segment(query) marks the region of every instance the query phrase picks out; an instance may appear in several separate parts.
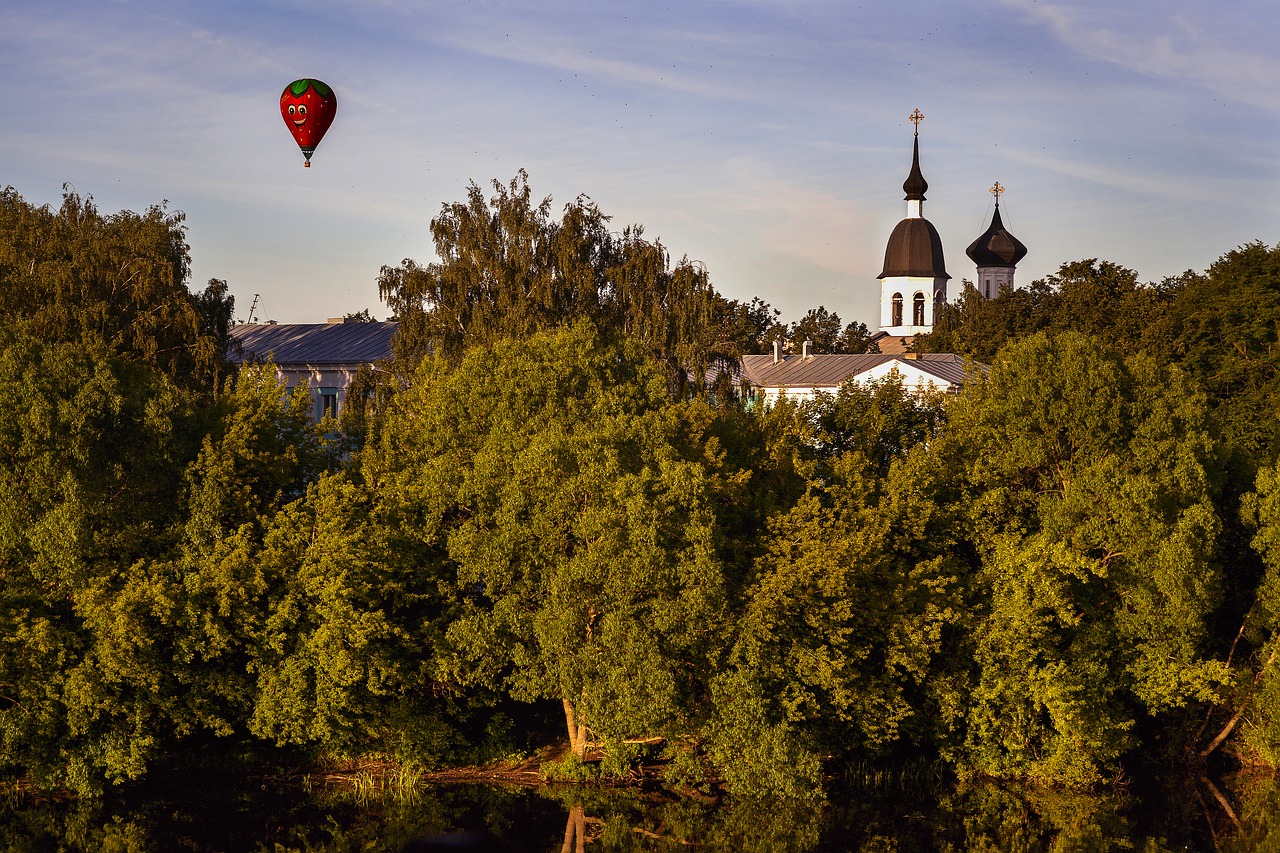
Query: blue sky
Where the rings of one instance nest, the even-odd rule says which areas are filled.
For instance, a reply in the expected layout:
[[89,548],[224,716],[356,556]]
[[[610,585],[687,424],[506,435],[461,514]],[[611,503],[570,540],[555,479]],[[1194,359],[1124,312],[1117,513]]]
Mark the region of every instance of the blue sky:
[[[910,163],[911,110],[920,108],[922,167],[930,186],[924,213],[941,232],[954,284],[974,273],[963,249],[987,226],[993,181],[1004,184],[1003,221],[1031,250],[1017,272],[1020,284],[1050,273],[1067,261],[1097,256],[1133,268],[1145,282],[1206,266],[1240,243],[1280,240],[1280,56],[1273,47],[1280,15],[1264,0],[1212,4],[1199,0],[901,0],[897,2],[568,2],[353,0],[198,2],[11,0],[0,7],[0,176],[33,203],[58,205],[64,181],[105,210],[142,209],[164,200],[187,215],[195,287],[214,276],[228,280],[241,319],[260,293],[260,318],[310,323],[364,308],[385,318],[375,287],[380,266],[434,259],[428,224],[444,203],[463,199],[468,182],[509,181],[523,166],[536,196],[552,195],[555,208],[586,193],[622,228],[636,222],[671,251],[706,263],[716,288],[731,298],[763,297],[792,319],[819,305],[875,327],[884,242],[905,211],[901,187]],[[338,117],[307,170],[278,113],[278,95],[288,82],[305,75],[327,81],[339,95]]]

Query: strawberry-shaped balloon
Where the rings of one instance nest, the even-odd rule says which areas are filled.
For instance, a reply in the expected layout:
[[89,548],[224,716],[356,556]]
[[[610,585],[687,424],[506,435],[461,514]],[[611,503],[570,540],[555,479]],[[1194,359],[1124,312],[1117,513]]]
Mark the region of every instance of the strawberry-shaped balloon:
[[308,77],[293,82],[286,87],[281,95],[280,106],[282,117],[305,157],[304,166],[309,167],[312,154],[336,116],[337,99],[333,90],[323,82]]

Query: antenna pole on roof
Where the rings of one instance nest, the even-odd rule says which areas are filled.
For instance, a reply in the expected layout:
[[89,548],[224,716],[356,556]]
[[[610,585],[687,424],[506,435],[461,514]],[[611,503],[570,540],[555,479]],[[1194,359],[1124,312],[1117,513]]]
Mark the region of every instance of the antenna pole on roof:
[[256,311],[260,298],[260,294],[255,293],[251,306],[247,323],[249,324],[253,324],[257,322],[256,315]]

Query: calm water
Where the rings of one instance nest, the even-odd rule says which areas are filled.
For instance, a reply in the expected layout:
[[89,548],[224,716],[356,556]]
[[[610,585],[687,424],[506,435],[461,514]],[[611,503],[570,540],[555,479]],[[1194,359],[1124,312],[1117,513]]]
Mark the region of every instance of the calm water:
[[1249,850],[1280,850],[1280,798],[1274,778],[1222,782],[1216,792],[1202,784],[1140,800],[1130,795],[1085,796],[1019,791],[988,785],[921,794],[877,790],[845,794],[821,808],[773,803],[720,804],[628,792],[511,789],[469,785],[425,787],[406,797],[359,802],[355,797],[252,789],[182,790],[182,786],[94,803],[0,803],[0,851],[110,851],[118,853],[161,851],[383,851],[478,850],[526,851],[599,850],[894,851],[1096,851]]

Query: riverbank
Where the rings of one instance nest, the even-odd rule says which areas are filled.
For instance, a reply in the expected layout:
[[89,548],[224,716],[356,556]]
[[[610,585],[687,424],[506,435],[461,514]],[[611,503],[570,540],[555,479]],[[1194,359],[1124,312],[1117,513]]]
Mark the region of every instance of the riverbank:
[[596,781],[584,786],[547,778],[544,766],[563,758],[564,750],[547,749],[517,758],[476,766],[415,771],[384,761],[331,762],[311,770],[205,776],[186,772],[140,786],[122,786],[99,798],[50,798],[38,795],[0,804],[0,849],[126,849],[143,853],[179,849],[210,853],[234,849],[321,853],[361,849],[405,850],[425,838],[484,837],[506,851],[560,851],[567,839],[619,850],[684,848],[813,851],[906,849],[1136,849],[1156,853],[1193,850],[1241,851],[1268,848],[1280,834],[1280,785],[1273,774],[1239,774],[1214,781],[1231,808],[1229,815],[1208,790],[1178,792],[1137,785],[1077,792],[985,782],[929,784],[903,791],[915,776],[902,770],[861,768],[827,802],[758,801],[684,793],[660,784],[662,768],[647,766],[643,780],[605,777],[595,765]]
[[694,770],[684,767],[673,773],[673,760],[659,753],[660,741],[631,744],[636,749],[626,762],[608,764],[603,743],[590,745],[583,759],[578,759],[563,745],[547,745],[530,754],[482,764],[420,769],[376,757],[345,761],[325,760],[316,769],[273,780],[280,785],[298,785],[308,791],[351,792],[363,799],[380,795],[401,796],[420,786],[481,784],[528,789],[550,787],[589,787],[622,790],[714,803],[723,799],[723,784],[701,759],[693,759]]

